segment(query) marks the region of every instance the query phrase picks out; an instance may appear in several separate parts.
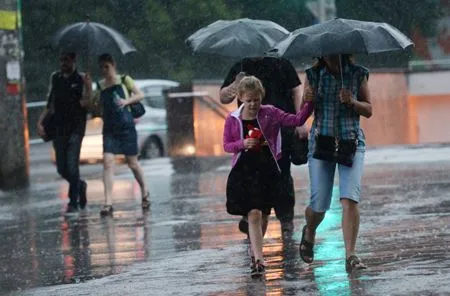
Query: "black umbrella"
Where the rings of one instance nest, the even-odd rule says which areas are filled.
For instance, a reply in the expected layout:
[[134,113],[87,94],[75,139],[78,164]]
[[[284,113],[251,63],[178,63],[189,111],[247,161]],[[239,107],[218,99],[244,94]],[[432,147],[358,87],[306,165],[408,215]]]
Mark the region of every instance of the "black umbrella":
[[386,23],[370,22],[337,18],[320,24],[299,29],[293,32],[283,40],[278,43],[275,48],[280,56],[287,57],[311,56],[316,57],[338,54],[375,53],[399,50],[405,49],[414,44],[411,40],[396,28]]
[[217,54],[217,55],[242,58],[247,57],[257,57],[261,56],[278,42],[289,34],[287,30],[274,22],[262,20],[245,19],[227,20],[219,20],[205,27],[200,29],[186,39],[186,43],[191,47],[194,52],[201,53]]
[[[332,20],[319,24],[295,30],[275,46],[273,50],[277,51],[279,56],[290,58],[304,56],[322,57],[327,55],[346,54],[367,53],[365,54],[402,50],[414,44],[411,40],[396,28],[386,23],[374,22],[369,22],[337,18]],[[339,66],[343,67],[341,61]],[[342,84],[343,80],[341,76]]]
[[132,45],[130,41],[117,31],[109,27],[99,23],[87,21],[88,22],[79,22],[64,27],[60,29],[53,35],[51,43],[53,48],[64,52],[74,52],[80,54],[89,56],[96,55],[100,55],[104,53],[118,53],[124,55],[128,53],[136,51],[136,48]]

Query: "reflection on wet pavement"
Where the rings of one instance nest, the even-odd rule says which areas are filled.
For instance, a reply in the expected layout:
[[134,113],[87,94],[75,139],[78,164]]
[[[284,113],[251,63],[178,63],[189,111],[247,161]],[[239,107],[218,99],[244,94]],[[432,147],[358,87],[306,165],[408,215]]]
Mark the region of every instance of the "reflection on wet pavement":
[[[369,270],[349,275],[345,270],[338,187],[334,189],[332,207],[318,230],[315,251],[315,261],[311,266],[302,262],[298,254],[301,227],[304,223],[303,210],[308,201],[306,167],[294,168],[297,193],[295,232],[281,232],[279,222],[272,216],[263,248],[268,270],[263,281],[250,279],[246,238],[237,228],[238,217],[229,216],[224,209],[224,193],[228,170],[219,167],[217,162],[197,165],[196,171],[188,170],[178,173],[170,161],[165,159],[143,163],[150,184],[152,205],[150,212],[142,212],[139,205],[139,189],[126,170],[118,176],[114,189],[114,204],[116,211],[111,218],[100,218],[98,212],[103,201],[103,187],[98,179],[89,180],[89,211],[68,217],[64,215],[66,186],[61,182],[36,184],[26,191],[14,192],[9,198],[0,198],[0,238],[4,243],[0,245],[0,292],[22,291],[17,295],[288,295],[444,295],[450,288],[447,277],[450,271],[449,248],[450,242],[449,163],[404,166],[400,165],[373,165],[366,169],[361,210],[361,227],[358,245],[359,254],[369,266]],[[163,170],[161,174],[155,173],[155,168]]]

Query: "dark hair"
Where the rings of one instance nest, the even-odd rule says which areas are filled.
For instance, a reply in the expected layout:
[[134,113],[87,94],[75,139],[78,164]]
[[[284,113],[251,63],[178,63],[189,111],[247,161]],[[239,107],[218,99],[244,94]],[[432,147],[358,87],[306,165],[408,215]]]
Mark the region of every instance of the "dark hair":
[[101,55],[100,55],[98,59],[98,62],[101,63],[109,63],[113,65],[115,65],[115,63],[114,59],[111,54],[106,53]]
[[[354,58],[352,54],[342,54],[342,59],[341,57],[342,65],[347,65],[354,64]],[[315,59],[317,59],[313,66],[311,67],[314,69],[320,69],[326,67],[326,63],[323,57],[318,57]]]
[[60,56],[71,58],[69,59],[74,60],[76,59],[76,53],[74,52],[62,52],[61,51]]

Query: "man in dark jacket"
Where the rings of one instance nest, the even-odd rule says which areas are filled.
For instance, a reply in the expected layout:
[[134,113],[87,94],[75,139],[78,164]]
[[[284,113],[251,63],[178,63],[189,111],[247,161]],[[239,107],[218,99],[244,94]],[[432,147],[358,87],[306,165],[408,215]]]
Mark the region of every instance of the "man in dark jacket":
[[46,134],[43,124],[43,120],[49,112],[53,112],[53,122],[56,128],[53,142],[56,158],[57,171],[69,184],[69,203],[67,208],[67,212],[72,212],[85,208],[87,201],[86,190],[87,192],[87,183],[79,177],[79,163],[81,144],[85,133],[87,109],[92,92],[92,83],[88,74],[79,73],[76,68],[76,55],[73,53],[64,53],[59,56],[60,70],[52,73],[50,80],[49,91],[47,99],[47,105],[40,117],[37,126],[39,135],[44,138]]
[[[235,64],[230,70],[221,88],[220,99],[223,104],[231,103],[235,99],[238,85],[241,79],[246,75],[252,75],[260,79],[265,89],[266,94],[262,101],[262,104],[269,104],[290,113],[295,113],[300,110],[301,100],[301,83],[296,71],[292,65],[288,60],[280,58],[266,56],[255,58],[246,58]],[[282,157],[279,161],[281,171],[280,186],[280,193],[275,199],[274,209],[277,217],[280,220],[283,232],[292,229],[293,225],[295,198],[294,187],[290,169],[291,164],[290,157],[293,144],[293,138],[295,135],[302,139],[308,137],[308,132],[305,126],[295,128],[282,128]],[[247,223],[244,217],[239,224],[239,227],[242,232],[247,232]]]

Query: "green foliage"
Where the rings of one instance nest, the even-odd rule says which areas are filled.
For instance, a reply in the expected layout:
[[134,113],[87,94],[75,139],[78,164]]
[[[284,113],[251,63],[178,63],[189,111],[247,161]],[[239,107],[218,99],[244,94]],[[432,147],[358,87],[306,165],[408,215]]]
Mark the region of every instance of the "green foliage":
[[[271,20],[291,30],[310,25],[314,22],[312,16],[305,6],[306,0],[284,0],[272,1],[250,0],[123,0],[82,1],[60,0],[23,0],[23,32],[25,51],[25,70],[29,100],[42,100],[45,93],[50,73],[58,67],[56,53],[44,48],[47,44],[48,39],[56,30],[65,25],[86,20],[87,13],[92,21],[99,22],[114,28],[130,39],[139,51],[123,57],[117,57],[120,70],[138,78],[166,78],[188,83],[194,78],[223,78],[234,60],[210,55],[195,55],[185,44],[185,39],[195,31],[219,19],[233,19],[242,17]],[[338,17],[388,22],[408,34],[417,27],[427,34],[433,34],[433,22],[440,14],[436,0],[336,0]],[[369,66],[401,66],[408,60],[408,54],[395,54],[387,56],[383,55],[368,59]],[[96,65],[94,57],[91,70],[96,74]],[[86,63],[79,62],[81,68]]]

